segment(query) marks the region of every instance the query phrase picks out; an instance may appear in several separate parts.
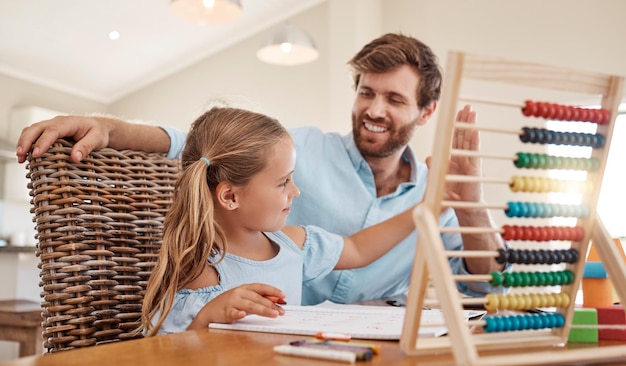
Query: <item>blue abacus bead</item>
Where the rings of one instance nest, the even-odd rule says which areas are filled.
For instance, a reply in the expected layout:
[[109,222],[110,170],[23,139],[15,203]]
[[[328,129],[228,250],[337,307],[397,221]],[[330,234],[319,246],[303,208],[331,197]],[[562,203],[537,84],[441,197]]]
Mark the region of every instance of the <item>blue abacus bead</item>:
[[494,332],[494,326],[493,317],[485,317],[484,321],[485,321],[486,324],[483,326],[483,330],[486,332]]
[[535,205],[536,207],[536,213],[535,217],[542,217],[540,218],[546,217],[546,212],[545,207],[546,206],[541,203],[539,203]]
[[541,329],[545,328],[543,317],[540,315],[544,315],[542,314],[533,314],[531,315],[536,315],[536,317],[534,317],[534,325],[533,329]]
[[506,316],[502,317],[502,331],[511,331],[515,329],[512,329],[512,324],[511,317],[509,316]]
[[551,130],[546,130],[546,137],[545,137],[547,145],[548,144],[553,144],[554,142],[555,136],[555,132]]
[[559,313],[554,313],[553,316],[554,314],[555,323],[554,328],[561,328],[564,326],[565,322],[563,315]]
[[533,314],[526,314],[522,316],[525,318],[526,322],[526,328],[524,329],[535,329],[535,319],[533,316]]
[[524,315],[521,315],[517,317],[518,323],[518,329],[521,330],[525,330],[530,329],[529,326],[528,318]]
[[589,210],[588,206],[584,205],[581,205],[581,211],[582,211],[579,217],[582,218],[587,218],[589,215]]
[[507,203],[507,209],[505,209],[505,213],[507,217],[519,217],[520,208],[517,202],[510,201],[508,202]]
[[518,202],[519,212],[519,217],[528,217],[529,211],[529,204],[526,202]]
[[583,134],[583,145],[586,146],[593,146],[594,143],[594,139],[592,134]]
[[522,330],[519,318],[519,316],[511,316],[510,318],[511,324],[510,324],[512,332],[513,331]]
[[553,208],[551,204],[545,203],[546,204],[542,204],[542,207],[544,214],[542,217],[552,217],[554,216],[554,212]]

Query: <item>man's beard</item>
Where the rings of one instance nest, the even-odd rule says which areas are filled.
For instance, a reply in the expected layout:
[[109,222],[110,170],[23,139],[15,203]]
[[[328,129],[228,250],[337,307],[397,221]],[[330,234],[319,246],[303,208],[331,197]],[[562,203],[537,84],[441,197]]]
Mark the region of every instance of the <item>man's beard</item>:
[[360,119],[359,122],[355,122],[353,116],[353,131],[355,143],[363,157],[384,158],[392,155],[399,150],[403,151],[410,141],[417,125],[413,124],[404,125],[398,130],[391,129],[385,133],[390,135],[381,147],[375,147],[370,144],[374,141],[371,141],[361,135],[361,128],[364,128]]

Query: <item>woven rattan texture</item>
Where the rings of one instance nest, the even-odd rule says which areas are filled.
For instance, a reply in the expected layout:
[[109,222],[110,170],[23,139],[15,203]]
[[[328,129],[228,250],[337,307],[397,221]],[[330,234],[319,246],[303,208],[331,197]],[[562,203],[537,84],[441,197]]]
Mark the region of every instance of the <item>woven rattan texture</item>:
[[160,247],[164,217],[171,204],[175,181],[179,170],[179,161],[167,159],[164,155],[132,151],[119,151],[108,148],[93,152],[78,164],[70,160],[71,142],[60,138],[42,158],[29,158],[27,174],[38,241],[37,250],[40,271],[44,338],[44,347],[50,352],[84,347],[138,337],[132,332],[139,326],[143,296],[147,281]]

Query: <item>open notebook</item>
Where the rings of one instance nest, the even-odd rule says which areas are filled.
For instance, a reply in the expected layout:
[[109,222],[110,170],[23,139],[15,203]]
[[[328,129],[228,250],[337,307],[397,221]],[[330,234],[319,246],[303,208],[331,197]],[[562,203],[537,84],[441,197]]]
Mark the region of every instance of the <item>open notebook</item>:
[[[319,331],[350,334],[352,338],[398,340],[402,330],[405,311],[405,307],[350,305],[326,302],[313,306],[282,306],[286,311],[285,315],[277,318],[268,318],[255,315],[250,315],[232,324],[210,323],[210,328],[304,335],[314,335]],[[441,311],[436,309],[422,311],[421,326],[419,330],[419,337],[435,337],[444,335],[447,331]],[[467,319],[484,314],[484,311],[465,310],[464,313]]]

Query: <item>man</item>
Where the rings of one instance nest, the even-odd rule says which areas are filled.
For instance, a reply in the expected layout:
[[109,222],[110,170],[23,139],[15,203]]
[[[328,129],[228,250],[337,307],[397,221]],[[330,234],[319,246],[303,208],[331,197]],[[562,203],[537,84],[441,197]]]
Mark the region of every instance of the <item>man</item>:
[[[348,235],[400,213],[422,200],[427,179],[427,166],[418,160],[408,144],[416,128],[427,123],[436,109],[441,87],[441,74],[437,59],[428,46],[414,38],[399,34],[386,34],[370,42],[350,60],[356,91],[352,112],[352,132],[344,136],[334,133],[324,133],[313,126],[292,129],[297,151],[297,162],[294,178],[301,190],[301,196],[292,204],[288,225],[315,225],[342,235]],[[117,149],[128,148],[166,153],[174,159],[182,150],[185,134],[177,130],[129,123],[114,118],[98,117],[60,116],[33,125],[23,131],[17,149],[18,161],[25,162],[26,154],[34,143],[33,156],[39,156],[57,137],[70,136],[78,141],[72,152],[73,159],[78,161],[92,150],[109,146]],[[406,294],[418,233],[414,233],[401,244],[369,266],[355,270],[335,271],[325,279],[304,284],[302,304],[315,304],[326,300],[347,303]],[[505,246],[498,233],[476,235],[442,234],[446,250],[496,250]],[[491,219],[487,210],[466,209],[447,210],[440,215],[439,226],[491,226]],[[470,273],[479,274],[503,269],[492,258],[450,258],[453,273],[464,274]],[[466,201],[480,201],[482,197],[479,184],[462,184],[448,192],[451,198]],[[451,162],[456,173],[478,176],[481,172],[478,160],[465,158]],[[465,148],[478,149],[478,133],[459,131],[455,136],[455,144]],[[482,294],[491,290],[486,282],[458,283],[459,290],[472,295]],[[475,123],[475,113],[467,106],[458,113],[457,120]]]

